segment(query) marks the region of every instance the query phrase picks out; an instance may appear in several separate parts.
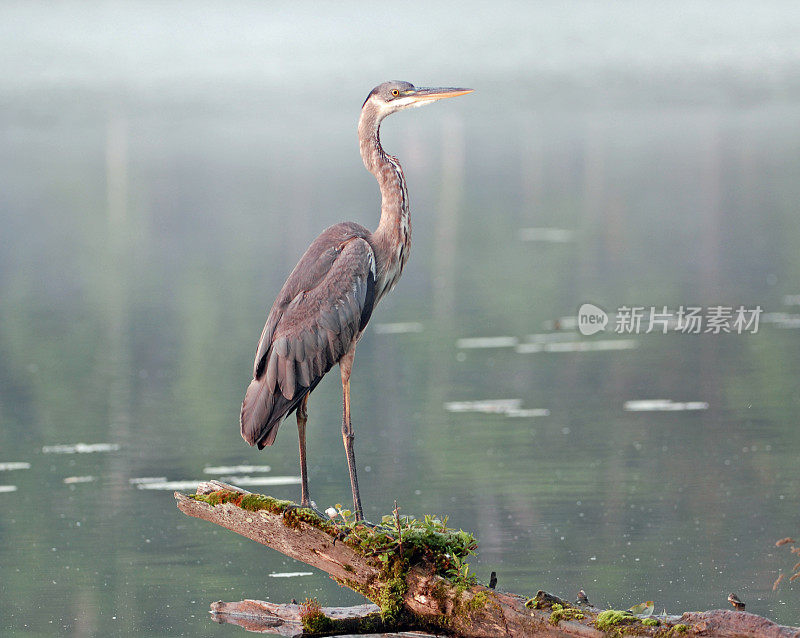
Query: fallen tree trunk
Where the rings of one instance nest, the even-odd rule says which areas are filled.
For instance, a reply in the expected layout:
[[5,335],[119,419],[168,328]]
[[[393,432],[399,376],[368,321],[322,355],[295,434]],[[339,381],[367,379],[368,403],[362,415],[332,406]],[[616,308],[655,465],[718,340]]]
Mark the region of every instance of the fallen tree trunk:
[[[404,530],[396,511],[397,533],[385,525],[373,530],[363,526],[339,526],[289,502],[250,493],[235,487],[214,481],[200,484],[195,495],[174,494],[181,512],[210,521],[328,573],[335,581],[358,592],[379,606],[333,610],[306,605],[277,605],[256,601],[212,604],[212,612],[217,620],[239,624],[250,629],[295,636],[415,630],[478,638],[512,637],[537,635],[565,638],[601,638],[609,632],[668,637],[681,633],[709,636],[751,636],[755,638],[800,638],[800,628],[780,626],[751,613],[720,610],[643,620],[626,612],[608,613],[587,605],[571,604],[541,591],[532,599],[491,589],[448,571],[448,579],[441,574],[450,553],[437,554],[420,543],[429,537],[410,527]],[[454,544],[472,538],[463,532],[435,531],[429,536],[437,542],[451,532]]]
[[[302,619],[304,606],[297,604],[277,604],[253,599],[229,603],[219,601],[211,604],[212,618],[221,624],[234,624],[253,632],[278,634],[282,636],[299,637],[306,633],[303,628]],[[370,623],[380,614],[380,608],[372,603],[360,606],[339,608],[321,607],[318,612],[336,623],[341,633],[360,633],[365,624]]]

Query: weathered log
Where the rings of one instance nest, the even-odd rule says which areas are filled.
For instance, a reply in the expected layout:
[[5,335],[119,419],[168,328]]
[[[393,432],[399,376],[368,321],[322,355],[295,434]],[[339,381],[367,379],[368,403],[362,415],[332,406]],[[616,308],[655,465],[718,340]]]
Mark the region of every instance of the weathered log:
[[[563,638],[600,638],[625,626],[628,632],[646,636],[664,636],[682,633],[707,636],[769,638],[800,638],[800,628],[781,626],[749,613],[721,610],[652,619],[643,624],[641,618],[620,612],[618,617],[587,605],[571,605],[542,591],[531,599],[464,581],[456,581],[443,577],[429,561],[411,564],[397,562],[394,570],[387,568],[387,561],[361,550],[358,543],[329,521],[320,518],[310,510],[298,508],[287,502],[252,494],[232,486],[213,481],[199,484],[196,495],[175,494],[178,507],[186,514],[212,522],[328,573],[336,581],[362,594],[380,607],[349,608],[338,613],[350,618],[365,617],[370,621],[357,627],[360,632],[418,629],[427,632],[482,638],[529,636],[549,636]],[[301,609],[294,605],[278,605],[257,601],[242,601],[238,603],[213,603],[212,612],[219,621],[232,622],[254,630],[278,633],[296,631]],[[325,626],[324,635],[352,633],[355,627],[339,620]],[[336,615],[328,608],[323,608],[321,613]],[[313,634],[283,633],[282,635],[309,635]]]
[[[302,622],[303,606],[298,604],[277,604],[253,599],[229,603],[220,601],[211,604],[212,619],[221,624],[234,624],[252,632],[267,633],[293,638],[298,638],[306,634]],[[350,607],[320,607],[320,613],[335,622],[340,633],[362,633],[367,626],[371,631],[380,628],[380,608],[374,603]],[[413,634],[418,638],[428,638],[422,634]]]
[[685,612],[679,621],[689,626],[699,635],[726,638],[732,638],[744,636],[757,636],[763,638],[800,638],[800,627],[781,626],[763,617],[747,612],[742,612],[731,610],[714,610],[702,612]]

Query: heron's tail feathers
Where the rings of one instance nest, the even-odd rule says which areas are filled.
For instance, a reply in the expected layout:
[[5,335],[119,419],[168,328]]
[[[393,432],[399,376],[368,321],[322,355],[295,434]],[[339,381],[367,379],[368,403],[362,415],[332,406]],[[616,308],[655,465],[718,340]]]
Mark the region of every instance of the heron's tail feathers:
[[[284,406],[276,406],[276,397],[267,387],[263,380],[253,379],[247,389],[241,409],[240,421],[242,437],[251,445],[257,445],[259,449],[273,444],[277,434],[280,422],[287,412]],[[283,398],[279,393],[278,397]]]

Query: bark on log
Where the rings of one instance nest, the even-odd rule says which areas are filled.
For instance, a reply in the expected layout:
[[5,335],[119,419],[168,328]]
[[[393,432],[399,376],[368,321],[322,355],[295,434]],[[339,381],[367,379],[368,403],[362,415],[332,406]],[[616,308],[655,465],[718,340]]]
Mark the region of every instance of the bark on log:
[[[603,638],[608,633],[596,627],[599,609],[585,605],[573,605],[563,610],[555,597],[539,592],[534,603],[521,596],[502,592],[477,585],[463,588],[437,574],[431,565],[411,565],[405,573],[399,622],[395,630],[413,629],[474,638],[545,636],[556,638]],[[379,561],[346,544],[328,525],[322,524],[306,510],[292,510],[288,519],[281,512],[268,509],[251,511],[230,502],[216,505],[176,492],[177,506],[186,514],[212,522],[328,573],[334,580],[364,595],[375,603],[384,604],[393,587]],[[637,618],[627,619],[625,627],[609,627],[609,634],[623,629],[638,635],[664,637],[678,635],[767,638],[800,638],[800,628],[780,626],[764,618],[744,612],[716,610],[705,612],[689,612],[681,616],[660,617],[658,626],[645,626]],[[298,607],[293,605],[276,605],[259,601],[242,601],[238,603],[214,603],[211,608],[217,620],[236,623],[256,631],[297,631]],[[234,486],[212,481],[198,485],[197,495],[222,494],[228,497],[250,494]],[[336,612],[375,618],[374,607],[350,608]],[[352,633],[353,629],[341,626],[325,634]],[[374,628],[385,632],[389,629],[384,625]],[[367,633],[362,625],[358,630]]]

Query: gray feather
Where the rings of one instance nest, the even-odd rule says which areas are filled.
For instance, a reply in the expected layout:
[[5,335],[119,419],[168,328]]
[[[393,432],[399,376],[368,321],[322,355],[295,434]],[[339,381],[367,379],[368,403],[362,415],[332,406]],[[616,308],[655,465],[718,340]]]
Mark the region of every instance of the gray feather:
[[363,308],[366,296],[366,281],[359,279],[357,283],[356,289],[354,293],[354,300],[360,308]]
[[352,317],[347,306],[347,302],[346,298],[344,298],[338,301],[337,300],[336,308],[337,314],[338,312],[339,323],[342,328],[343,329],[349,325],[352,321]]
[[275,390],[278,377],[278,355],[273,351],[269,355],[266,371],[265,380],[266,389],[271,392]]
[[328,330],[328,340],[327,347],[328,349],[329,359],[333,361],[337,361],[343,353],[342,349],[339,342],[339,335],[332,332]]
[[353,326],[349,324],[345,326],[339,336],[342,347],[342,352],[346,351],[353,339],[357,326]]
[[306,388],[311,386],[312,382],[310,367],[311,363],[307,360],[302,361],[297,361],[297,369],[299,384]]
[[312,329],[302,331],[301,337],[305,354],[304,359],[307,360],[311,359],[317,348],[317,338]]
[[287,337],[281,337],[276,339],[273,345],[274,350],[280,357],[284,358],[288,356],[289,352],[289,343]]
[[302,332],[298,335],[290,342],[290,350],[292,357],[295,361],[299,362],[305,359],[305,349],[302,337]]
[[293,358],[281,358],[281,363],[283,366],[283,373],[281,381],[281,392],[285,398],[291,400],[294,396],[296,388],[295,369],[295,362]]
[[340,330],[339,316],[334,306],[329,308],[321,308],[317,320],[320,326],[328,330],[338,333]]
[[320,326],[315,331],[315,333],[317,344],[315,351],[324,351],[327,347],[328,331]]
[[319,349],[316,354],[313,361],[314,369],[314,376],[322,376],[329,369],[327,355],[327,349]]

